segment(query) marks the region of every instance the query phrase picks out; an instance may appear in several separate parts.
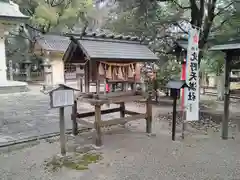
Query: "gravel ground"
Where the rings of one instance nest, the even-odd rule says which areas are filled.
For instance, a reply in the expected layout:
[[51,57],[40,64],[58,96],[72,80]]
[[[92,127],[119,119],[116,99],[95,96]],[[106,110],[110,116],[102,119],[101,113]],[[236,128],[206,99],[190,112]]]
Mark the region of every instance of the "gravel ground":
[[[148,180],[162,180],[190,179],[223,180],[227,179],[234,180],[240,179],[240,157],[239,153],[240,143],[240,138],[237,133],[235,140],[230,139],[225,141],[221,140],[219,132],[213,132],[206,134],[196,130],[188,131],[186,138],[183,140],[180,139],[180,133],[177,133],[177,141],[172,142],[169,131],[169,123],[165,120],[155,118],[153,124],[153,130],[154,134],[148,135],[144,134],[145,128],[145,121],[141,120],[130,123],[124,128],[118,126],[105,130],[103,142],[104,146],[99,151],[103,153],[103,160],[96,164],[92,164],[88,170],[82,171],[71,170],[64,168],[57,172],[47,172],[44,168],[45,160],[59,153],[60,148],[58,142],[50,141],[42,141],[37,145],[0,154],[0,179],[7,180],[72,180],[76,179],[91,180]],[[91,137],[92,131],[78,136],[75,138],[68,138],[68,147],[74,144],[81,146],[92,141]],[[154,108],[153,113],[156,114],[160,109]],[[144,107],[138,106],[139,111],[143,111]]]

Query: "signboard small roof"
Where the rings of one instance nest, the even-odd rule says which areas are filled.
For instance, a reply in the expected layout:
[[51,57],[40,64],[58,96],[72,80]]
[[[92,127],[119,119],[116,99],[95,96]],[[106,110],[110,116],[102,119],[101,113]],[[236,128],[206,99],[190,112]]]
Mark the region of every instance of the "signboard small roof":
[[174,89],[181,89],[186,87],[190,87],[186,84],[185,80],[170,80],[167,84],[166,86],[169,88]]
[[52,86],[48,86],[42,90],[41,91],[42,93],[47,94],[48,94],[56,90],[61,89],[68,89],[76,91],[80,91],[81,90],[72,87],[65,84],[57,84],[59,85]]

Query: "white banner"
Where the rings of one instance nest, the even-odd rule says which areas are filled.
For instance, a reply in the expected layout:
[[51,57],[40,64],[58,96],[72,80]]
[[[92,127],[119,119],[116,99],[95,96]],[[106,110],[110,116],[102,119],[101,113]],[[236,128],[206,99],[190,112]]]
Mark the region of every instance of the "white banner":
[[195,29],[196,28],[191,28],[189,31],[188,46],[187,52],[186,67],[186,81],[187,85],[191,88],[185,88],[185,96],[184,94],[185,99],[186,117],[186,121],[195,121],[199,120],[199,75],[198,58],[199,50],[198,46],[199,36],[199,30]]

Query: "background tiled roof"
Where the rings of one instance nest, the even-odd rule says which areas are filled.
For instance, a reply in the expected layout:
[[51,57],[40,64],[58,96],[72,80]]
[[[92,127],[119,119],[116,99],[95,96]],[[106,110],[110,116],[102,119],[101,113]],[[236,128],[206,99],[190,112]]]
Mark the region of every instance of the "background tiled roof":
[[17,5],[13,3],[0,1],[0,19],[13,20],[20,20],[18,21],[24,20],[26,20],[30,17],[26,16],[20,12],[18,5]]
[[41,35],[41,37],[37,39],[38,44],[42,47],[40,48],[50,51],[52,51],[65,52],[68,47],[70,43],[70,39],[68,37],[57,35]]

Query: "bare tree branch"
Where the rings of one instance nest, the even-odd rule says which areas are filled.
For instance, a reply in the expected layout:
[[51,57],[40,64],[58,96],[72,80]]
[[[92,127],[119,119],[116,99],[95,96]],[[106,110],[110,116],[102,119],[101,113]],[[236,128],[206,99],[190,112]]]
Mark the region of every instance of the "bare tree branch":
[[68,1],[65,6],[65,9],[67,9],[72,2],[72,0],[68,0]]
[[184,29],[183,28],[178,22],[177,22],[172,25],[176,25],[179,29],[180,28],[181,31],[183,31],[183,33],[188,34],[188,32]]
[[220,29],[229,19],[226,19],[220,23],[221,24],[217,26],[213,28],[212,28],[211,32],[214,32]]
[[177,6],[182,9],[191,9],[191,7],[189,6],[185,7],[178,3],[177,0],[172,0],[173,3]]
[[29,38],[29,37],[21,35],[22,34],[17,34],[10,32],[9,31],[9,35],[16,36],[18,36],[24,39],[26,39],[30,41],[31,41],[33,40]]
[[42,27],[41,29],[31,26],[33,25],[27,24],[25,24],[26,26],[38,32],[42,32],[40,33],[45,34],[46,32]]
[[232,5],[234,4],[234,0],[233,1],[224,7],[220,9],[217,13],[215,13],[214,17],[215,17],[221,14],[225,11]]
[[19,48],[15,48],[17,49],[12,50],[14,51],[6,50],[6,56],[10,57],[14,55],[14,54],[20,50]]
[[57,2],[54,0],[52,0],[51,5],[51,7],[55,7],[60,5],[64,3],[64,0],[62,0],[58,2]]

